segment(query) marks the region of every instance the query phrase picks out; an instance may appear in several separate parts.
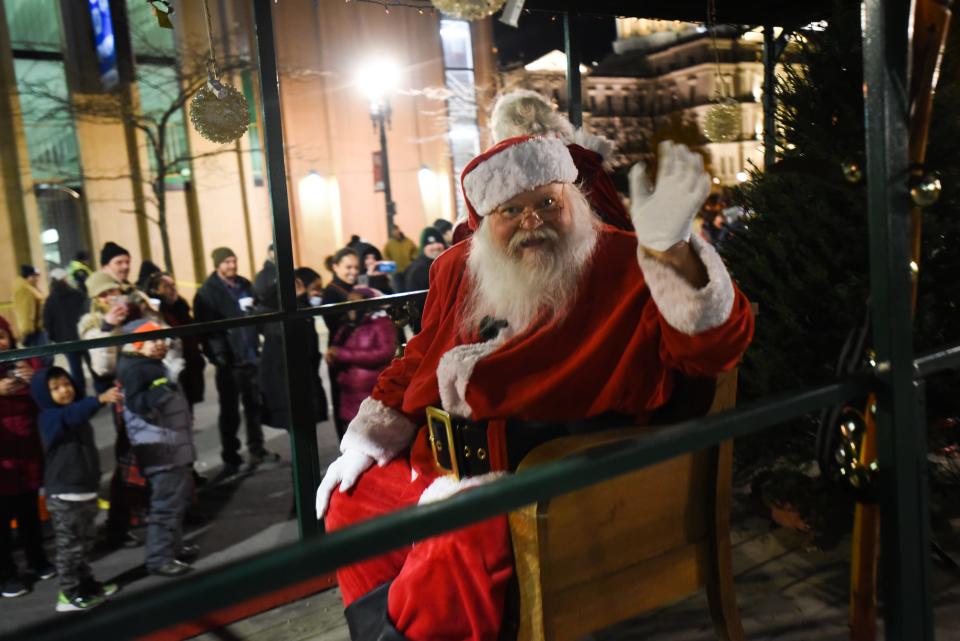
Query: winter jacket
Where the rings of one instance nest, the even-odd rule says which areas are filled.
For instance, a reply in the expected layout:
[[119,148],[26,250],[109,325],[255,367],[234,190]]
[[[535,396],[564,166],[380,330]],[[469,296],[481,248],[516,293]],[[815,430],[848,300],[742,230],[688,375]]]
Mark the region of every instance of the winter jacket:
[[[284,370],[284,357],[282,327],[281,323],[267,323],[259,327],[264,338],[259,373],[259,380],[263,402],[261,419],[264,424],[274,427],[289,429],[292,424],[287,393],[286,377],[281,374]],[[305,374],[309,380],[313,405],[313,423],[328,420],[327,398],[320,376],[321,356],[314,318],[303,319],[305,342],[298,347],[309,356],[310,368]],[[254,288],[259,302],[257,310],[263,312],[274,312],[279,310],[274,306],[277,299],[276,280],[261,279],[258,274]],[[309,307],[309,300],[305,295],[298,298],[298,307]]]
[[[184,362],[184,367],[177,380],[190,403],[195,404],[204,401],[205,387],[204,371],[206,362],[201,352],[199,336],[180,336],[181,349]],[[178,297],[177,301],[170,305],[165,302],[161,303],[160,311],[166,324],[172,327],[176,327],[193,323],[189,305],[185,299]]]
[[[122,334],[122,325],[113,326],[106,321],[105,314],[97,309],[93,300],[91,306],[91,311],[81,317],[77,328],[80,338],[86,340]],[[116,374],[117,361],[121,348],[116,346],[89,349],[90,359],[90,367],[95,376],[102,378],[111,377]]]
[[390,260],[396,262],[397,266],[397,272],[402,273],[418,255],[418,249],[416,244],[405,235],[399,240],[392,238],[389,239],[384,247],[383,254],[386,260]]
[[34,399],[40,408],[39,425],[46,457],[46,467],[44,477],[44,485],[47,495],[97,492],[99,488],[100,474],[99,454],[90,420],[103,405],[94,397],[81,398],[68,405],[56,405],[50,396],[48,384],[49,369],[35,375],[31,385],[31,391]]
[[15,278],[12,296],[15,322],[17,327],[18,335],[22,339],[43,329],[42,307],[44,298],[42,293],[23,278],[19,276]]
[[[43,452],[37,427],[37,406],[31,398],[29,388],[24,386],[9,396],[0,396],[0,495],[7,496],[38,490],[42,483],[43,465]],[[11,337],[11,349],[15,349],[16,345],[9,323],[0,316],[0,328],[4,329]],[[0,379],[12,374],[14,363],[0,363]],[[40,360],[35,358],[26,360],[37,373],[42,366]]]
[[52,342],[64,342],[78,340],[79,336],[77,326],[87,307],[86,298],[83,293],[62,281],[53,281],[50,293],[43,306],[43,323]]
[[417,291],[429,288],[429,275],[430,267],[435,260],[421,254],[410,266],[404,274],[405,287],[403,291]]
[[[201,337],[204,353],[208,360],[218,367],[257,364],[259,360],[259,346],[256,327],[247,326],[206,334]],[[238,300],[218,274],[214,271],[208,277],[196,294],[194,301],[194,316],[197,322],[207,322],[243,316],[247,313],[240,309]],[[243,296],[254,297],[250,281],[238,275],[235,280],[237,292]]]
[[[335,276],[333,280],[325,287],[322,297],[324,305],[338,303],[346,302],[349,294],[352,290],[353,286]],[[346,322],[347,318],[345,313],[323,315],[323,318],[328,330],[329,336],[331,340],[336,336],[339,329]]]
[[82,293],[86,298],[88,295],[86,285],[86,281],[92,272],[91,268],[80,260],[74,259],[68,264],[68,271],[76,289]]
[[[128,323],[148,315],[155,320],[160,321],[159,316],[151,311],[142,293],[137,290],[128,282],[117,283],[121,291],[127,298],[128,314],[121,325],[114,326],[105,321],[105,313],[98,308],[96,300],[90,300],[90,311],[81,318],[78,324],[78,332],[81,339],[93,339],[122,334],[122,324]],[[89,349],[91,361],[90,366],[95,376],[102,378],[108,378],[116,375],[117,361],[121,350],[119,346]]]
[[391,361],[395,356],[397,335],[393,322],[385,312],[379,311],[366,315],[356,327],[346,326],[341,328],[331,344],[337,348],[336,364],[339,389],[339,418],[348,422],[356,415],[361,402],[371,394],[380,373]]
[[124,396],[123,413],[128,437],[139,462],[145,472],[192,464],[197,458],[192,436],[192,416],[186,396],[175,382],[170,380],[168,371],[161,361],[137,354],[123,353],[118,364],[117,374]]

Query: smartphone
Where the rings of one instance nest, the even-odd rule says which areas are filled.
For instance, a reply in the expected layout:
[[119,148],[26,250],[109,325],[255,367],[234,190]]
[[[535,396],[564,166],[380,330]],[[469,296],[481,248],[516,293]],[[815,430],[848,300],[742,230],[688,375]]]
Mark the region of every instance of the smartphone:
[[383,273],[393,273],[397,271],[396,261],[378,261],[375,266],[376,271]]

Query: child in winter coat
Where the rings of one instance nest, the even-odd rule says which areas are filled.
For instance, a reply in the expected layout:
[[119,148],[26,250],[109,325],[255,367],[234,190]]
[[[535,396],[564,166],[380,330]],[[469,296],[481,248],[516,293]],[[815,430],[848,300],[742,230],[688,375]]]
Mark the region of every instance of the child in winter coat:
[[95,580],[87,561],[95,540],[95,520],[97,513],[97,496],[100,480],[99,454],[90,420],[105,404],[119,402],[120,392],[113,387],[96,397],[82,398],[67,371],[57,366],[36,374],[31,385],[32,396],[41,409],[39,418],[46,458],[44,484],[47,495],[47,505],[53,519],[57,553],[56,561],[60,587],[56,609],[61,612],[91,609],[118,590],[116,584],[104,584]]
[[[23,361],[0,363],[0,581],[3,597],[17,597],[27,593],[28,589],[19,575],[12,554],[11,519],[16,519],[19,538],[30,566],[40,579],[52,578],[56,573],[44,554],[42,545],[40,519],[38,511],[38,491],[42,484],[43,453],[37,428],[37,408],[29,394],[29,384],[35,372],[41,365],[39,359],[27,359]],[[9,323],[0,316],[0,351],[15,349],[16,343]]]
[[[151,574],[172,577],[183,575],[193,569],[186,561],[195,556],[198,550],[193,546],[185,546],[182,541],[183,521],[194,487],[192,468],[196,455],[192,437],[192,414],[188,400],[163,362],[169,349],[166,339],[133,342],[125,346],[117,367],[118,377],[125,399],[123,413],[128,437],[150,488],[149,513],[147,518],[146,567]],[[124,333],[139,333],[163,329],[160,325],[152,321],[138,320],[124,326]]]
[[[328,364],[336,366],[339,394],[337,421],[345,427],[356,415],[361,403],[372,391],[380,373],[394,358],[397,346],[397,334],[393,322],[385,311],[377,310],[369,313],[348,312],[349,321],[340,328],[331,342],[331,346],[325,355]],[[349,301],[368,299],[382,295],[378,291],[363,287],[354,287],[348,296]]]

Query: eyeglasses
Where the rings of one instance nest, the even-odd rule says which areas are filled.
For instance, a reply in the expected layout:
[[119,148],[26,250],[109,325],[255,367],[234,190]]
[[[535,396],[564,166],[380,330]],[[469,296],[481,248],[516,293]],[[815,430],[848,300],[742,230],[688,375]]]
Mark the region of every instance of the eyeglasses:
[[563,207],[561,199],[550,196],[548,196],[535,205],[522,206],[518,205],[503,206],[493,211],[493,213],[509,221],[524,221],[529,213],[535,215],[542,221],[553,219],[562,211]]

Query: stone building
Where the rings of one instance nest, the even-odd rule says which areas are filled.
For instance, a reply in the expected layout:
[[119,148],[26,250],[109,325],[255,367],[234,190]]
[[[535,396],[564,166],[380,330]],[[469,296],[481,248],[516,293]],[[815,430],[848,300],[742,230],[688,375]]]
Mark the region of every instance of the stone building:
[[[77,250],[88,250],[94,263],[100,247],[110,239],[131,250],[135,274],[142,260],[163,264],[164,249],[151,187],[157,168],[146,131],[115,117],[80,117],[76,106],[126,100],[134,114],[159,117],[174,103],[188,65],[204,65],[207,43],[202,2],[174,2],[173,30],[162,30],[145,0],[0,0],[0,314],[9,315],[12,281],[19,264],[32,263],[44,272],[67,264]],[[448,90],[451,85],[493,84],[490,21],[470,24],[407,7],[387,12],[375,4],[290,0],[273,4],[289,204],[295,263],[321,269],[325,258],[356,234],[382,247],[387,235],[384,194],[375,190],[373,153],[380,148],[366,99],[353,84],[357,68],[369,55],[391,56],[401,71],[397,89],[390,97],[392,112],[388,133],[390,173],[399,226],[413,238],[435,218],[456,218],[455,175],[462,164],[480,150],[478,124],[484,119],[475,104]],[[273,237],[263,145],[251,3],[247,0],[209,0],[217,55],[222,66],[237,66],[224,79],[245,94],[250,106],[249,131],[234,145],[217,145],[201,138],[190,124],[188,107],[173,109],[164,146],[168,158],[179,158],[160,179],[166,187],[170,267],[188,299],[211,270],[210,249],[227,244],[238,254],[241,275],[252,276],[261,266]]]
[[[717,27],[715,40],[701,24],[629,18],[619,18],[612,54],[597,62],[586,61],[582,68],[584,124],[590,131],[606,136],[618,144],[613,164],[620,174],[635,162],[649,156],[653,142],[664,136],[677,138],[688,144],[697,145],[708,154],[709,166],[717,184],[727,185],[736,184],[752,166],[762,167],[763,111],[761,101],[763,87],[762,32],[724,26]],[[560,110],[566,111],[565,55],[558,50],[528,64],[503,70],[499,79],[504,88],[522,87],[532,89],[551,97]],[[736,99],[741,109],[741,130],[737,141],[710,143],[702,134],[702,120],[721,90],[723,96]]]

